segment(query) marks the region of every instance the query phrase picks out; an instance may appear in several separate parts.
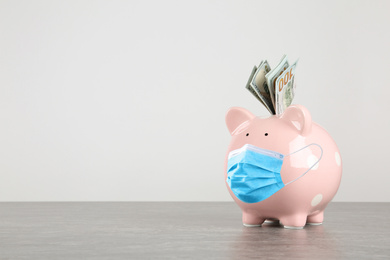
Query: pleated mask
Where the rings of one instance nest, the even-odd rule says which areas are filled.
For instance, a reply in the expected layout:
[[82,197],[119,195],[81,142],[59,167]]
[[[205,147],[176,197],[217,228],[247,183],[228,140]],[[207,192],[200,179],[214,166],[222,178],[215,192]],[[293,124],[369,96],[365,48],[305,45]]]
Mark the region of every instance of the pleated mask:
[[[323,151],[320,145],[314,143],[306,146],[294,152],[287,155],[257,147],[253,145],[246,144],[239,149],[231,151],[228,156],[227,178],[227,182],[230,188],[237,198],[246,203],[254,203],[262,201],[268,198],[287,185],[296,181],[312,169],[322,158]],[[318,146],[321,150],[321,155],[319,158],[313,165],[297,178],[285,184],[283,182],[280,174],[284,159],[289,156],[313,145]]]

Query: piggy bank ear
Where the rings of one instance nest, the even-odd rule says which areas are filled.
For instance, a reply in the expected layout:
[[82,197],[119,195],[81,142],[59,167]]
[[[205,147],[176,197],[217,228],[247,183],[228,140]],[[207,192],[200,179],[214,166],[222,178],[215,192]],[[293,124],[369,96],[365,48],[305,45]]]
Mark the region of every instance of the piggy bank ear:
[[311,115],[310,113],[304,106],[300,105],[291,105],[286,109],[281,118],[286,121],[299,131],[301,135],[305,136],[309,134],[311,132],[312,124]]
[[239,130],[243,130],[255,116],[249,111],[243,108],[237,107],[231,107],[227,112],[225,118],[226,124],[229,131],[231,135],[238,134],[236,133],[242,132]]

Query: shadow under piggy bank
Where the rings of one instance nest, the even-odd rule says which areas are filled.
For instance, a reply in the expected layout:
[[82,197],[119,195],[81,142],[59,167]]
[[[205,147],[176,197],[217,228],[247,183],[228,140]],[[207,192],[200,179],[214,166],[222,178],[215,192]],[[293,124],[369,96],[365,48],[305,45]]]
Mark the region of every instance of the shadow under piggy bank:
[[261,227],[243,227],[240,235],[236,237],[229,247],[229,259],[236,259],[248,258],[275,259],[335,259],[343,255],[343,249],[337,244],[332,233],[326,230],[323,225],[317,226],[306,225],[305,229],[295,230],[285,229],[277,223],[266,223]]

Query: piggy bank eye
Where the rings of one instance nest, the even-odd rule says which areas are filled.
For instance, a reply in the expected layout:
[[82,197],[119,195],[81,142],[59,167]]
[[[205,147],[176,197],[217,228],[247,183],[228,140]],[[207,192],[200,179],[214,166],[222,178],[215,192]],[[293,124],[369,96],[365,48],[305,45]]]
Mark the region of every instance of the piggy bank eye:
[[246,136],[249,136],[249,133],[247,133]]
[[265,133],[265,136],[268,136],[268,133]]

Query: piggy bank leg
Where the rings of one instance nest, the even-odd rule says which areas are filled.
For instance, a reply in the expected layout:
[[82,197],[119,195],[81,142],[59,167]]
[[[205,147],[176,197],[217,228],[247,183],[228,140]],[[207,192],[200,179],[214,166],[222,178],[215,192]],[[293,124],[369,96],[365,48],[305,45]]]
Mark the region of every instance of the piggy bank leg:
[[301,229],[305,226],[306,222],[307,216],[306,214],[296,214],[294,215],[293,215],[282,217],[280,219],[281,224],[287,229]]
[[242,218],[243,224],[244,226],[249,227],[258,227],[262,225],[262,224],[265,220],[266,219],[259,216],[256,214],[245,212],[243,212]]
[[264,223],[272,225],[279,225],[279,220],[274,218],[267,218],[264,222]]
[[322,211],[318,213],[307,217],[307,224],[310,225],[321,225],[323,221],[324,217],[324,212]]

